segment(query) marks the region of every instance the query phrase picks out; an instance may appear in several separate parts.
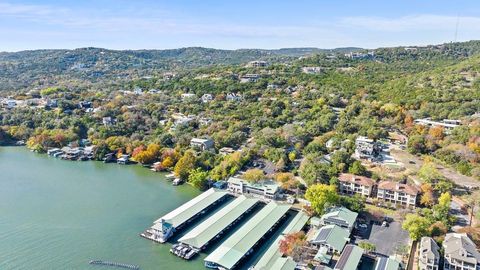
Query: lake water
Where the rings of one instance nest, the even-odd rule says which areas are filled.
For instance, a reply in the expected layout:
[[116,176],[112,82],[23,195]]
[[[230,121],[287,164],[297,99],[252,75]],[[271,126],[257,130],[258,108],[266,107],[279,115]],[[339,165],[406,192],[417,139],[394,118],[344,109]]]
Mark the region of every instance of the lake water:
[[89,265],[88,260],[100,259],[140,265],[142,269],[205,269],[203,262],[204,255],[197,257],[194,261],[187,262],[168,253],[171,245],[156,244],[139,236],[154,220],[200,193],[187,185],[173,187],[162,175],[134,165],[126,166],[96,162],[71,162],[33,153],[21,147],[1,147],[0,152],[0,269],[115,269]]
[[[164,174],[156,173],[137,165],[129,165],[105,164],[101,162],[82,162],[66,161],[40,154],[33,153],[22,147],[0,147],[0,270],[33,269],[37,270],[78,269],[86,270],[95,269],[117,269],[111,267],[93,266],[88,264],[89,260],[98,259],[139,265],[142,270],[158,269],[167,270],[182,270],[206,269],[203,265],[203,259],[244,223],[262,207],[257,209],[226,233],[221,240],[211,244],[204,252],[188,262],[169,253],[171,244],[158,244],[138,236],[142,231],[151,225],[153,221],[199,194],[199,191],[187,185],[175,187],[165,179]],[[292,214],[239,268],[245,270],[256,262],[286,226],[293,216]],[[173,238],[173,242],[198,224],[223,207],[226,202],[206,216],[192,224]]]

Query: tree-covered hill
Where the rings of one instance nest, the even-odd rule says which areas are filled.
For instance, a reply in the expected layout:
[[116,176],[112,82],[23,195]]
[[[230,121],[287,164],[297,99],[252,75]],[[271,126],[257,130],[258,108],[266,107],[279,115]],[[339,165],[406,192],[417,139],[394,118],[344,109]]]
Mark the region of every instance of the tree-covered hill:
[[96,48],[84,48],[72,50],[43,50],[25,51],[10,53],[0,53],[0,90],[14,90],[23,88],[54,84],[60,82],[80,80],[84,82],[94,82],[106,80],[129,79],[150,75],[154,73],[217,65],[231,65],[243,63],[254,60],[285,61],[294,59],[300,56],[324,52],[338,52],[358,50],[358,48],[346,48],[330,50],[325,50],[314,48],[297,48],[273,50],[248,49],[230,50],[223,50],[195,47],[164,50],[129,50],[121,51]]

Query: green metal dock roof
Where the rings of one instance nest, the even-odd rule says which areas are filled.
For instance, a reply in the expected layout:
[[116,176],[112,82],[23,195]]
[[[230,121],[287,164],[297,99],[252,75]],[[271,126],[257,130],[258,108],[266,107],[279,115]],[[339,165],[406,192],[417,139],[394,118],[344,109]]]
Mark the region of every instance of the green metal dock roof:
[[254,270],[260,270],[279,269],[278,266],[282,260],[283,264],[283,270],[291,269],[291,270],[295,269],[296,264],[292,259],[293,264],[285,262],[286,259],[292,260],[289,258],[284,258],[279,250],[279,242],[283,239],[285,234],[289,234],[291,233],[298,232],[304,227],[308,220],[310,216],[301,211],[296,214],[293,220],[289,223],[282,233],[271,245],[255,265]]
[[359,264],[362,257],[364,251],[363,249],[359,247],[354,245],[350,244],[346,245],[336,264],[334,268],[334,270],[352,270],[357,269],[358,265]]
[[204,259],[207,262],[215,263],[227,269],[230,269],[236,265],[249,251],[287,212],[290,208],[290,205],[282,205],[272,201],[269,203],[246,223],[236,232],[226,240],[208,256]]
[[242,195],[221,209],[213,215],[179,239],[179,242],[186,244],[199,249],[201,248],[236,220],[243,214],[254,206],[258,201],[257,199],[247,198]]
[[162,222],[167,223],[176,228],[196,215],[214,203],[228,194],[228,192],[224,191],[216,190],[211,188],[189,201],[155,221],[155,223],[160,223]]

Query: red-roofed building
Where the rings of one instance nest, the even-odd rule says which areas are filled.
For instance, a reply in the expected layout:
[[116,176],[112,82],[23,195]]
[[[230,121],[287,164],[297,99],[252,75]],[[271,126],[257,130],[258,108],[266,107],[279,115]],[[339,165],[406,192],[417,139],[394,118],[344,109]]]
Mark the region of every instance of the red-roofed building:
[[417,198],[420,192],[416,186],[390,181],[383,181],[378,184],[377,197],[378,199],[398,205],[410,207],[415,207],[417,202]]
[[374,185],[375,187],[375,181],[372,179],[367,177],[350,174],[341,174],[338,179],[339,179],[339,189],[340,193],[348,195],[359,194],[363,196],[369,197],[373,195]]

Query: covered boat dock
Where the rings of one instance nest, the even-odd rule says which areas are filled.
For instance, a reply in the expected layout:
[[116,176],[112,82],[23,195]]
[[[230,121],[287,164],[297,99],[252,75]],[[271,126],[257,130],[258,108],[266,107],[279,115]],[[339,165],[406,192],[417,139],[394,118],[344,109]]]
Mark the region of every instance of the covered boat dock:
[[250,254],[258,243],[274,230],[274,229],[286,215],[290,208],[290,205],[280,204],[272,201],[263,208],[216,249],[211,254],[205,258],[205,266],[209,268],[232,269],[246,256]]

